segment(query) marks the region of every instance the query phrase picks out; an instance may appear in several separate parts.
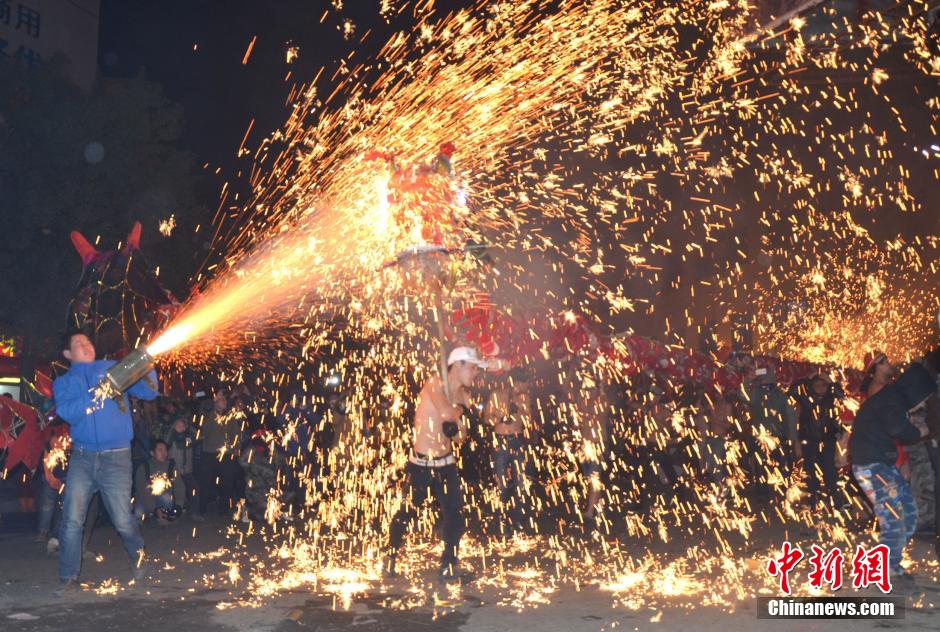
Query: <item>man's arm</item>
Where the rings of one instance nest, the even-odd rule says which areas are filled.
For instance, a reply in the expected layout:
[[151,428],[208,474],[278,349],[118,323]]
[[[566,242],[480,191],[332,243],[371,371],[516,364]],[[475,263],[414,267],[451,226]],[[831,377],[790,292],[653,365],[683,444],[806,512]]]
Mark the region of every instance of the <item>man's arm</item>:
[[84,385],[80,379],[74,375],[66,374],[56,379],[53,384],[53,393],[57,414],[75,428],[87,420],[87,410],[92,407],[94,396]]
[[431,400],[434,407],[440,414],[442,421],[458,421],[463,411],[461,407],[451,404],[444,393],[439,377],[435,376],[426,391]]
[[940,398],[935,394],[928,399],[926,405],[926,415],[925,419],[931,438],[935,441],[940,440]]
[[885,430],[892,438],[903,443],[914,443],[920,440],[926,434],[910,422],[906,411],[903,405],[895,401],[891,401],[885,406],[884,415]]
[[[155,399],[159,394],[158,390],[159,386],[157,378],[156,371],[152,370],[147,376],[134,384],[127,390],[127,394],[141,400],[149,401]],[[153,389],[148,383],[149,380],[154,385]]]
[[843,387],[840,382],[836,382],[832,384],[832,392],[833,398],[837,401],[843,400],[845,397],[845,392]]
[[500,401],[500,394],[503,392],[499,390],[494,390],[490,395],[484,409],[484,421],[490,426],[495,427],[503,415],[505,406],[504,402]]

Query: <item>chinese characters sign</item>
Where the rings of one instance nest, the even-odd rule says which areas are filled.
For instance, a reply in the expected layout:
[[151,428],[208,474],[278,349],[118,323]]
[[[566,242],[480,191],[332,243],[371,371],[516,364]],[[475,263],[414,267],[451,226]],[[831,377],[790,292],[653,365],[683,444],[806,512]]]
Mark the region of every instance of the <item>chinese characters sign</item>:
[[[858,546],[853,554],[851,566],[852,578],[852,587],[857,590],[875,586],[887,595],[892,589],[889,567],[890,549],[884,545],[878,545],[867,550],[862,546]],[[837,591],[843,586],[843,566],[846,559],[839,547],[826,551],[818,546],[812,544],[809,560],[810,570],[807,583],[814,589],[821,589],[825,583],[831,591]],[[792,594],[790,574],[805,558],[803,551],[789,542],[784,542],[780,556],[769,560],[766,569],[771,576],[778,579],[781,593],[788,596]]]
[[95,80],[97,64],[97,36],[99,0],[0,0],[0,62],[19,63],[33,69],[56,55],[63,55],[67,61],[68,74],[75,83],[84,88],[90,87]]

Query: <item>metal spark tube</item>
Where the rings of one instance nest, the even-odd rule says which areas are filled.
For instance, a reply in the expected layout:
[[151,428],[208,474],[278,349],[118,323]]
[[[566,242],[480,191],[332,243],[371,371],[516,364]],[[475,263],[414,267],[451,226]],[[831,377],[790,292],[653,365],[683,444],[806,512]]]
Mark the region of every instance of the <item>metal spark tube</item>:
[[120,360],[107,371],[105,378],[113,390],[118,393],[123,393],[134,384],[147,376],[154,368],[154,358],[148,353],[146,348],[142,346]]

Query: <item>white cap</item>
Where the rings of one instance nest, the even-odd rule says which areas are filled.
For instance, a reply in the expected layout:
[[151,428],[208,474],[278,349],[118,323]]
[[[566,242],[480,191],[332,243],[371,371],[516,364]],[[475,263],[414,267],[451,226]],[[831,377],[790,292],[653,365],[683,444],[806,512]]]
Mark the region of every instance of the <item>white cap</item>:
[[453,348],[448,357],[447,364],[448,368],[455,363],[461,361],[472,363],[484,369],[488,367],[489,363],[481,359],[474,348],[465,346]]

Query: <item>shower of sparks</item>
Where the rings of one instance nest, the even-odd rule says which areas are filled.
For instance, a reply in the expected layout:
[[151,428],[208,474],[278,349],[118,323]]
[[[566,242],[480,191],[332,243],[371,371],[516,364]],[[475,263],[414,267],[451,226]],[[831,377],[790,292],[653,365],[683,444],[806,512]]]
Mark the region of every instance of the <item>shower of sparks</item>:
[[168,477],[164,472],[160,474],[155,474],[151,476],[149,486],[150,492],[155,496],[160,496],[171,488],[171,483]]
[[300,50],[298,46],[288,43],[286,50],[285,62],[288,64],[292,64],[299,56]]
[[71,440],[69,435],[63,435],[52,439],[50,447],[45,454],[43,458],[43,465],[46,471],[53,472],[58,468],[66,465],[68,458],[68,451],[71,445]]
[[[343,377],[348,415],[331,449],[292,455],[268,501],[268,523],[247,528],[266,537],[274,554],[230,567],[229,580],[250,583],[246,604],[302,586],[334,594],[346,608],[354,595],[379,587],[388,524],[407,493],[397,481],[407,456],[413,386],[433,374],[439,347],[433,323],[462,300],[480,290],[514,314],[588,314],[609,330],[633,326],[690,346],[710,333],[726,343],[742,324],[754,334],[754,348],[795,360],[854,368],[872,347],[899,359],[912,357],[929,339],[940,279],[933,193],[940,175],[936,158],[915,149],[938,134],[939,103],[933,98],[940,58],[931,53],[922,1],[876,21],[848,19],[826,4],[816,9],[826,29],[801,16],[773,31],[759,29],[745,1],[702,3],[519,0],[481,3],[445,16],[418,2],[415,28],[389,38],[377,59],[354,64],[352,55],[296,92],[292,112],[284,128],[253,150],[252,198],[221,221],[213,249],[226,255],[199,279],[199,291],[147,350],[166,362],[213,367],[247,357],[270,371],[234,370],[233,379],[251,382],[262,395],[258,414],[287,417],[277,443],[287,446],[300,424],[297,399],[314,400],[303,369]],[[538,607],[562,584],[594,585],[631,610],[677,598],[731,609],[737,600],[774,590],[750,541],[760,524],[803,523],[825,542],[845,545],[862,505],[836,510],[822,525],[806,503],[805,475],[784,473],[770,465],[777,438],[757,432],[757,458],[780,501],[765,507],[751,506],[743,449],[714,432],[718,408],[707,394],[667,401],[632,386],[617,364],[601,356],[576,380],[561,363],[542,362],[541,377],[572,401],[583,400],[590,381],[626,383],[632,405],[615,411],[612,434],[620,445],[676,454],[676,472],[640,471],[618,456],[609,463],[618,485],[605,485],[595,532],[584,538],[583,506],[593,484],[579,473],[585,443],[576,422],[583,411],[555,400],[537,401],[536,417],[556,415],[557,431],[530,453],[537,476],[529,519],[534,535],[505,542],[466,537],[461,556],[510,607]],[[496,244],[495,263],[457,255],[433,259],[437,274],[430,288],[388,261],[422,242],[428,220],[421,205],[444,208],[450,240]],[[386,605],[405,608],[423,602],[423,574],[433,562],[433,513],[426,507],[400,567],[414,590]],[[413,179],[447,141],[455,143],[454,176],[429,175],[426,195],[392,191],[396,176]],[[500,505],[496,490],[468,482],[465,493],[470,524],[483,525]],[[306,498],[298,514],[278,522],[280,496],[288,485]],[[720,478],[705,476],[694,463],[717,443]],[[696,541],[681,555],[656,554],[657,544]],[[401,172],[365,158],[371,151],[392,154]],[[382,15],[405,13],[403,3],[383,2]],[[681,499],[665,482],[677,479],[686,489]],[[891,100],[900,85],[912,103]],[[429,602],[445,604],[453,595],[441,592]],[[551,529],[540,523],[533,516],[552,516]],[[312,462],[329,465],[315,476]]]
[[98,410],[102,410],[106,401],[109,399],[117,400],[123,398],[123,394],[115,390],[109,380],[104,380],[90,389],[89,392],[91,395],[91,402],[89,406],[86,410],[86,414],[90,414]]
[[170,237],[177,224],[176,223],[175,215],[171,214],[168,218],[160,221],[159,226],[159,232],[166,237]]

